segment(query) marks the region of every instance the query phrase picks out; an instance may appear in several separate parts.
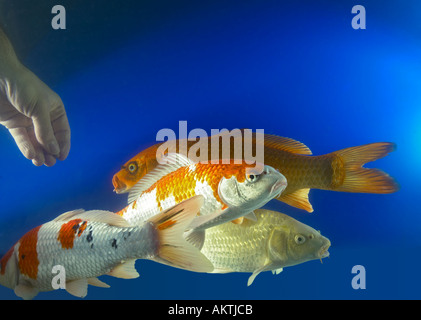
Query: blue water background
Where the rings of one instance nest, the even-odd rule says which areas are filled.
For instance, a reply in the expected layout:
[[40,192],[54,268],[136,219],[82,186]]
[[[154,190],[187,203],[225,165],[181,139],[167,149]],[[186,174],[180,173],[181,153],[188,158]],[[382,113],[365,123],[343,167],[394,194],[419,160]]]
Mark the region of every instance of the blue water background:
[[[272,200],[266,207],[283,212],[319,230],[331,240],[330,258],[287,268],[279,275],[266,272],[259,275],[251,287],[245,285],[250,274],[199,274],[176,269],[149,261],[136,261],[140,277],[131,281],[104,276],[100,279],[111,285],[110,289],[90,287],[86,299],[419,299],[421,280],[421,213],[419,208],[421,167],[421,3],[414,1],[257,1],[60,1],[67,8],[67,29],[54,31],[48,26],[22,58],[25,64],[56,91],[64,101],[72,131],[72,146],[68,159],[51,168],[34,166],[21,155],[8,131],[0,127],[0,252],[4,253],[27,231],[66,211],[79,208],[117,211],[126,205],[126,196],[113,194],[112,177],[124,162],[155,141],[156,134],[160,129],[169,128],[177,132],[179,121],[188,121],[188,129],[201,128],[205,130],[242,128],[263,129],[268,133],[289,137],[303,142],[317,155],[372,142],[389,141],[397,144],[397,150],[386,157],[366,166],[380,168],[396,178],[401,188],[397,193],[388,195],[357,194],[312,190],[309,197],[315,211],[311,214]],[[53,1],[44,1],[22,27],[23,34],[37,31],[29,23],[50,23]],[[367,30],[353,30],[351,8],[356,4],[363,4],[367,11]],[[353,265],[363,265],[366,270],[366,290],[354,290],[351,285]],[[67,292],[59,291],[38,294],[37,299],[74,299]],[[0,299],[17,299],[12,290],[0,287]]]

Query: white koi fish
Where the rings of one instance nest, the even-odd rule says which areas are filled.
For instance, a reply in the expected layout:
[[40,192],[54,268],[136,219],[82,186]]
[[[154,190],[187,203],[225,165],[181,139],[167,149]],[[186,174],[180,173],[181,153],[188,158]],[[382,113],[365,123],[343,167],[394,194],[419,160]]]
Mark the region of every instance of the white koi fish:
[[166,158],[169,164],[161,165],[141,179],[137,185],[132,188],[129,194],[129,205],[117,213],[132,223],[146,220],[163,210],[195,195],[203,195],[205,199],[204,204],[200,210],[201,217],[196,218],[190,228],[199,231],[226,222],[245,217],[255,220],[253,210],[261,207],[269,201],[280,194],[287,186],[286,178],[280,173],[269,166],[242,163],[236,164],[233,160],[228,163],[195,163],[181,154],[169,154]]
[[62,214],[55,219],[33,229],[24,235],[0,260],[0,284],[13,289],[18,296],[27,299],[32,299],[40,292],[53,290],[52,280],[55,275],[52,271],[54,266],[59,265],[65,269],[65,289],[71,294],[78,297],[86,297],[88,284],[101,287],[109,287],[97,278],[104,274],[127,279],[135,278],[139,276],[134,266],[136,259],[147,259],[184,269],[199,272],[208,272],[213,270],[213,266],[197,249],[183,239],[183,234],[187,227],[196,216],[203,202],[203,196],[196,196],[158,214],[140,225],[134,225],[112,212],[95,210],[89,211],[77,210]]

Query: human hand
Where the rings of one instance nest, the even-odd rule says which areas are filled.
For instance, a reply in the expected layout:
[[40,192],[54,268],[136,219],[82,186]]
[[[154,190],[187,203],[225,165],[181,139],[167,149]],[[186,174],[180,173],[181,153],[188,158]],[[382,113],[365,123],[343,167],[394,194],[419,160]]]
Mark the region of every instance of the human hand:
[[39,166],[43,165],[52,166],[56,163],[56,159],[63,160],[67,158],[70,148],[70,129],[64,106],[61,98],[34,74],[24,66],[21,65],[7,76],[1,75],[0,82],[0,124],[4,125],[9,131],[13,137],[18,147],[24,156],[32,161],[34,165]]

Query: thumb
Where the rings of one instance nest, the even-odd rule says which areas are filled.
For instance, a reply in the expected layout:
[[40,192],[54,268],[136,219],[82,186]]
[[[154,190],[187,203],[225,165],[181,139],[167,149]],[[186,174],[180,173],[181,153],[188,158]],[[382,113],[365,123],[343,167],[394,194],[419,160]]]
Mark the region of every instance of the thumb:
[[34,126],[34,130],[37,141],[42,145],[45,150],[51,154],[58,156],[60,152],[59,146],[57,141],[55,137],[51,121],[50,114],[43,108],[39,108],[39,112],[33,115],[32,119]]

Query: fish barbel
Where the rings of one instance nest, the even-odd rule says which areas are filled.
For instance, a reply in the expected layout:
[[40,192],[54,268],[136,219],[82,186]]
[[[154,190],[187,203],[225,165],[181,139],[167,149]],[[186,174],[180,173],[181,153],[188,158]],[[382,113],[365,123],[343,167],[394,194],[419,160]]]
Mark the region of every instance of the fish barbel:
[[199,248],[201,247],[201,252],[211,261],[214,266],[212,273],[247,272],[252,272],[247,285],[251,285],[255,278],[260,272],[271,271],[278,273],[285,267],[296,265],[304,262],[329,256],[328,250],[331,244],[329,240],[314,229],[284,214],[269,210],[259,209],[255,211],[257,221],[246,220],[240,224],[226,223],[207,229],[204,243],[192,243]]
[[[395,192],[400,188],[391,176],[378,169],[363,168],[364,164],[384,157],[395,149],[395,144],[387,142],[373,143],[344,149],[323,155],[313,156],[309,148],[302,143],[291,139],[268,134],[264,134],[263,142],[253,133],[250,139],[246,137],[245,130],[238,130],[243,140],[243,145],[248,142],[252,144],[264,143],[264,159],[263,163],[270,166],[284,175],[289,183],[286,189],[276,198],[292,206],[312,212],[313,208],[308,199],[309,189],[319,189],[343,192],[386,194]],[[158,164],[158,159],[163,155],[157,155],[159,148],[163,143],[158,143],[142,151],[123,165],[121,169],[113,177],[113,183],[116,193],[122,193],[129,192],[134,185],[146,174],[155,168]],[[200,155],[200,161],[207,161],[212,160],[211,150],[212,149],[212,135],[208,140],[207,154]],[[197,141],[186,141],[187,150],[179,149],[175,152],[188,153],[191,147],[195,145]],[[234,144],[230,143],[231,160],[234,156]],[[223,140],[222,136],[227,136],[222,133],[218,139]],[[223,148],[223,141],[218,147]]]
[[253,210],[259,208],[278,195],[285,189],[287,182],[283,175],[269,166],[259,165],[236,164],[231,162],[227,164],[195,163],[181,154],[169,154],[166,158],[167,164],[161,165],[140,180],[136,186],[132,188],[129,194],[129,205],[117,213],[132,223],[146,220],[153,216],[160,211],[176,204],[195,195],[203,195],[205,200],[199,215],[193,222],[190,229],[204,229],[245,216],[254,220]]
[[197,196],[181,203],[153,217],[141,225],[130,225],[126,220],[112,212],[95,210],[89,211],[77,210],[65,213],[53,220],[33,229],[24,235],[6,254],[0,261],[0,284],[13,289],[18,296],[30,300],[40,292],[54,290],[52,283],[54,275],[53,268],[61,265],[65,273],[65,288],[69,293],[78,297],[86,297],[88,284],[101,287],[110,287],[96,278],[104,274],[127,279],[139,277],[135,267],[135,259],[148,259],[187,270],[201,272],[210,272],[213,268],[212,264],[193,246],[185,241],[183,237],[186,228],[196,216],[203,202],[203,197]]

